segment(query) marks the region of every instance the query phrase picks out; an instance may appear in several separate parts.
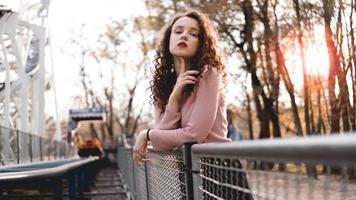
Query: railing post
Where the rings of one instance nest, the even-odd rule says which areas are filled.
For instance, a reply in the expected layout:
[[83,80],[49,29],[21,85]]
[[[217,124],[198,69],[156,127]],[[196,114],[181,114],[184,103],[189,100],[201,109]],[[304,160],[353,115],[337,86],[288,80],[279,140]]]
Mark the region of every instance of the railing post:
[[43,152],[42,141],[42,137],[40,137],[40,142],[39,140],[40,144],[39,146],[40,150],[40,160],[43,161]]
[[32,134],[29,134],[29,146],[30,150],[29,148],[30,160],[31,164],[33,161],[33,151],[32,144],[33,146],[32,141]]
[[202,195],[199,187],[202,186],[202,181],[200,179],[200,175],[199,177],[200,171],[200,165],[199,163],[200,159],[199,155],[195,154],[191,149],[192,163],[192,172],[194,173],[193,180],[193,190],[195,199],[200,199]]
[[53,191],[53,197],[51,197],[55,200],[62,200],[63,193],[62,184],[62,180],[59,178],[55,178],[51,180],[53,181],[52,182],[53,186],[52,185]]
[[150,199],[149,194],[149,186],[148,175],[148,171],[147,162],[144,162],[145,174],[146,187],[147,199],[148,200]]
[[55,141],[54,145],[55,143],[54,149],[55,155],[55,159],[58,159],[59,157],[58,145],[58,141]]
[[[136,177],[135,179],[136,175],[135,164],[133,160],[133,152],[131,148],[131,151],[127,151],[126,156],[127,156],[126,160],[128,160],[131,164],[126,167],[126,172],[132,171],[131,177],[130,177],[132,182],[130,190],[132,191],[132,195],[134,196],[134,199],[137,199],[137,192]],[[146,174],[146,178],[147,180],[147,176]],[[130,165],[131,169],[129,167]],[[119,163],[119,160],[118,161]]]
[[19,141],[20,143],[19,136],[19,130],[16,130],[16,138],[17,146],[16,144],[17,150],[17,164],[19,164],[20,160],[20,149],[19,144],[20,146]]
[[[77,172],[71,172],[69,175],[68,179],[69,183],[68,190],[68,199],[71,200],[75,200],[76,190],[76,175],[75,173]],[[79,186],[79,183],[78,184]]]
[[185,182],[187,199],[190,200],[194,200],[193,180],[192,168],[192,164],[191,149],[192,145],[196,143],[186,143],[185,145],[184,143],[183,154],[184,164]]

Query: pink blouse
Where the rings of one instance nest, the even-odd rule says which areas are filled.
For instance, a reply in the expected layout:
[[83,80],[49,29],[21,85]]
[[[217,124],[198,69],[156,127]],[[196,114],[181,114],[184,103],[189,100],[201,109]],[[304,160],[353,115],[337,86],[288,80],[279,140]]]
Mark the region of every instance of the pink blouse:
[[150,132],[150,138],[151,144],[155,150],[162,151],[168,151],[180,146],[188,142],[208,143],[215,142],[228,142],[232,140],[226,138],[227,132],[226,107],[225,102],[225,97],[224,93],[220,87],[221,83],[221,78],[216,68],[212,68],[209,70],[206,68],[196,86],[190,96],[185,101],[181,107],[180,112],[176,112],[167,107],[164,113],[161,113],[158,107],[155,106],[155,122],[154,127]]

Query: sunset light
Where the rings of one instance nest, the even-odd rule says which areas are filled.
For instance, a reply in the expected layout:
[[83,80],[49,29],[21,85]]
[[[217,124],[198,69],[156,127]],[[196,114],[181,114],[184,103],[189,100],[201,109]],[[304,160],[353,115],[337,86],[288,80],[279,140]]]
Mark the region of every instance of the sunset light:
[[[304,42],[305,48],[304,50],[305,54],[306,72],[308,76],[314,76],[327,77],[329,72],[329,57],[326,46],[325,42],[324,31],[323,27],[317,26],[314,30],[313,39],[304,37]],[[296,38],[292,43],[292,48],[285,48],[284,53],[285,55],[287,68],[289,68],[290,72],[291,79],[297,88],[301,88],[303,85],[303,71],[302,58],[300,48]]]
[[312,43],[306,47],[305,55],[306,61],[307,73],[308,75],[317,76],[327,76],[329,71],[329,62],[328,53],[325,45],[321,43]]

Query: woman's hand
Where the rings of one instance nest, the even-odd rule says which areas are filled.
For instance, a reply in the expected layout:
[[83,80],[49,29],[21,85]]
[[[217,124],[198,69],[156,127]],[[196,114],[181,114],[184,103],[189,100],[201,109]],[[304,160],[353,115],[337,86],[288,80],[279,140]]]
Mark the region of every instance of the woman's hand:
[[197,83],[197,78],[194,76],[200,73],[196,70],[187,70],[186,63],[184,59],[185,58],[180,57],[180,64],[181,62],[179,77],[178,75],[177,80],[169,99],[168,104],[168,106],[172,109],[176,111],[179,111],[179,106],[180,106],[183,95],[184,90],[186,85],[193,84]]
[[138,135],[135,145],[133,149],[133,158],[136,163],[141,166],[144,161],[144,159],[148,153],[147,145],[147,141],[146,134],[147,130],[142,130]]

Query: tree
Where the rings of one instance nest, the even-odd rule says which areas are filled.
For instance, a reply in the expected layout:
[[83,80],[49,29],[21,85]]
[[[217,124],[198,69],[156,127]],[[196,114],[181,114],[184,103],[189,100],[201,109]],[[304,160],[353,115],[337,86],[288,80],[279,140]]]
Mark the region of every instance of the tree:
[[[133,136],[136,132],[140,121],[143,110],[143,106],[142,103],[139,109],[134,109],[135,107],[134,101],[136,96],[136,92],[142,80],[147,80],[147,70],[146,66],[148,62],[148,53],[151,48],[152,44],[151,40],[146,40],[143,31],[143,25],[139,19],[134,19],[134,30],[129,30],[125,29],[128,25],[126,21],[122,22],[118,21],[113,21],[107,28],[106,32],[100,36],[99,43],[102,45],[91,54],[95,59],[99,65],[103,62],[108,61],[112,62],[111,69],[111,82],[103,88],[104,94],[106,98],[104,101],[98,101],[106,110],[108,122],[107,126],[110,135],[113,135],[114,126],[115,122],[120,127],[120,132],[125,134],[129,137]],[[131,38],[136,38],[139,47],[137,57],[139,59],[134,60],[135,63],[127,63],[127,60],[122,59],[129,57],[129,52],[124,45],[132,41],[123,39],[128,37],[129,34]],[[115,85],[120,83],[116,82],[117,77],[115,76],[116,72],[122,73],[122,78],[132,76],[135,80],[128,81],[121,78],[121,87],[119,92]],[[105,78],[101,69],[100,72],[100,79],[104,82]],[[119,100],[120,107],[114,108],[114,102]],[[132,65],[135,67],[128,67],[128,65]],[[125,93],[125,95],[119,95]]]

